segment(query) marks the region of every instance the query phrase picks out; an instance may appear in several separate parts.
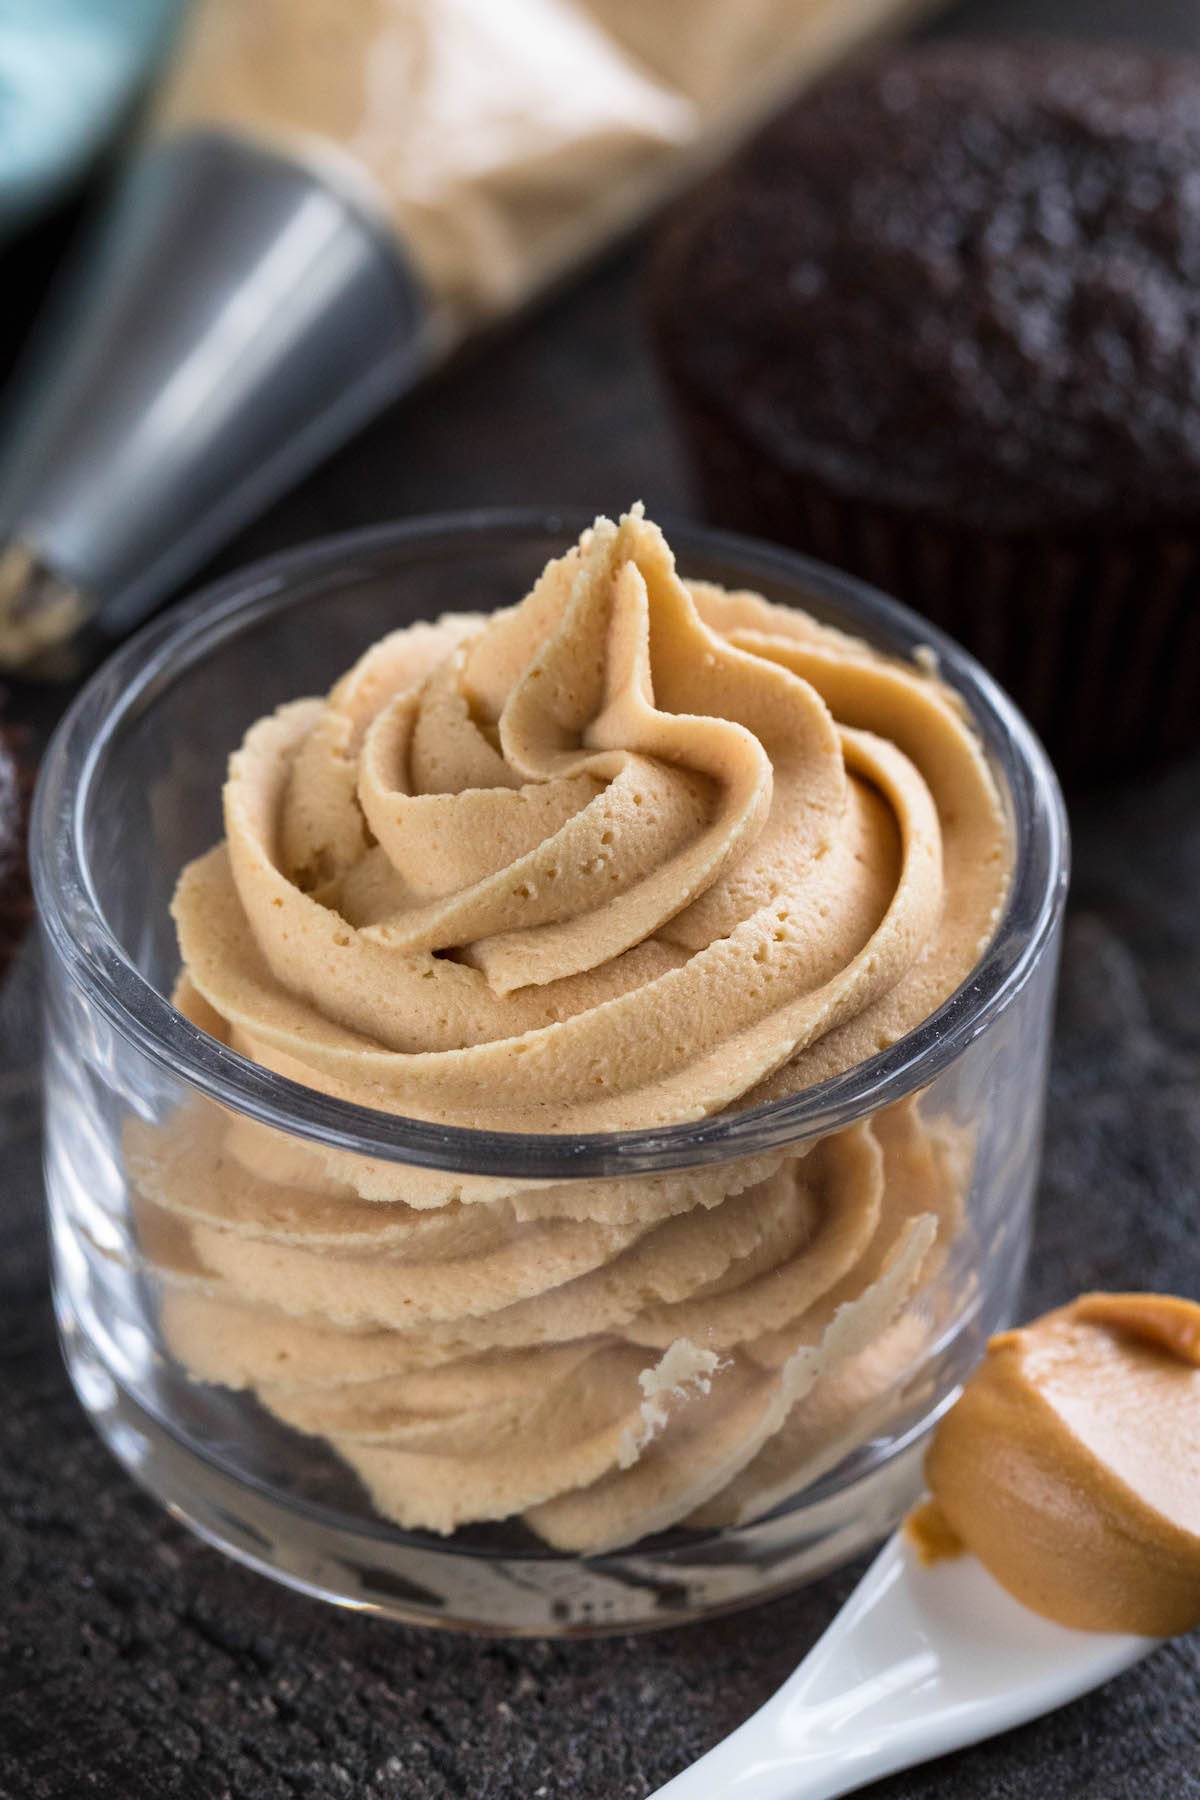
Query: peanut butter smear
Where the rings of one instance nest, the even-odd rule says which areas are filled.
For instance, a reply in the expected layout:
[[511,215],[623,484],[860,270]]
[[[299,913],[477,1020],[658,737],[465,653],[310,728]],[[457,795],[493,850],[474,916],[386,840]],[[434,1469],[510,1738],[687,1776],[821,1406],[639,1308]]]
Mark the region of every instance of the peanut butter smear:
[[197,0],[158,105],[162,129],[220,126],[304,155],[345,176],[390,223],[410,251],[451,330],[515,305],[639,215],[702,159],[713,159],[800,80],[888,21],[924,9],[914,0],[553,0]]
[[[270,1069],[344,1100],[458,1126],[573,1134],[679,1123],[794,1092],[862,1061],[918,1024],[966,979],[995,932],[1013,860],[1005,811],[975,734],[954,695],[929,671],[892,660],[799,612],[680,578],[663,535],[635,508],[617,524],[602,519],[509,610],[404,627],[374,645],[324,699],[299,700],[253,726],[229,764],[224,842],[183,871],[173,905],[184,966],[176,1003],[199,1026]],[[551,1545],[596,1552],[689,1518],[707,1526],[753,1518],[835,1463],[886,1411],[940,1323],[933,1283],[958,1228],[970,1175],[971,1131],[911,1098],[813,1144],[662,1176],[542,1184],[410,1168],[291,1138],[199,1102],[125,1132],[142,1249],[163,1280],[166,1339],[196,1376],[246,1389],[295,1428],[329,1439],[390,1518],[439,1531],[519,1513]]]
[[1165,1637],[1185,1632],[1200,1624],[1200,1304],[1163,1295],[1093,1293],[1026,1326],[994,1337],[959,1401],[938,1427],[925,1466],[932,1499],[910,1519],[910,1532],[926,1560],[967,1548],[1024,1604],[1067,1627]]

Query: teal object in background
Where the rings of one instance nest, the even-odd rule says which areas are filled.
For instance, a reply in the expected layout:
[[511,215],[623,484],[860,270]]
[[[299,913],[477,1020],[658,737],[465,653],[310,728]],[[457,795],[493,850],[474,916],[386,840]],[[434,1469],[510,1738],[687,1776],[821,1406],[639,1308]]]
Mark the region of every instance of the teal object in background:
[[127,116],[146,79],[169,42],[184,0],[0,0],[0,242],[51,203],[105,146]]

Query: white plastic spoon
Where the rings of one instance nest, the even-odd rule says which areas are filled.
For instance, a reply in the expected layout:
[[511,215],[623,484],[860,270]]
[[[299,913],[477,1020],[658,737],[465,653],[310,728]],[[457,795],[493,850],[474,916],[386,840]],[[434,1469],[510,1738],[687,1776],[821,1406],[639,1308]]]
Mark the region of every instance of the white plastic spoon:
[[1009,1596],[970,1554],[924,1567],[901,1532],[888,1542],[827,1631],[782,1688],[733,1734],[650,1798],[658,1800],[833,1800],[874,1780],[981,1740],[1057,1708],[1125,1670],[1153,1649],[1160,1640],[1068,1630],[1037,1616]]

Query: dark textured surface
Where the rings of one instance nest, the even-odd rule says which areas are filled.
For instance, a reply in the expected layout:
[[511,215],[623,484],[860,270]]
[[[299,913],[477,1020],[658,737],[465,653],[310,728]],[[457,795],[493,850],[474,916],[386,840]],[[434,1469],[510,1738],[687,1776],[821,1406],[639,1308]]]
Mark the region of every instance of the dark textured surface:
[[3,728],[4,693],[0,689],[0,982],[28,927],[31,911],[28,871],[25,850],[25,828],[30,786],[30,771],[25,764],[25,733]]
[[[59,1366],[45,1281],[33,1052],[33,968],[22,961],[0,1007],[0,1131],[4,1177],[0,1261],[0,1800],[168,1800],[329,1800],[638,1800],[740,1721],[784,1678],[850,1587],[850,1573],[755,1613],[654,1637],[585,1644],[490,1644],[398,1629],[307,1602],[235,1567],[192,1539],[121,1475],[82,1417]],[[1099,797],[1076,815],[1077,861],[1030,1308],[1046,1305],[1085,1285],[1161,1285],[1200,1297],[1200,928],[1200,766]],[[422,508],[556,499],[613,508],[640,492],[652,507],[685,509],[688,501],[637,334],[633,268],[622,264],[394,414],[244,538],[225,565],[323,531]],[[882,1800],[1200,1800],[1200,1640],[1171,1646],[1101,1694],[988,1746],[876,1787]],[[1135,6],[1120,16],[1185,29],[1192,5]],[[994,27],[1005,10],[998,2],[975,8]],[[53,710],[27,693],[20,700],[31,717]]]

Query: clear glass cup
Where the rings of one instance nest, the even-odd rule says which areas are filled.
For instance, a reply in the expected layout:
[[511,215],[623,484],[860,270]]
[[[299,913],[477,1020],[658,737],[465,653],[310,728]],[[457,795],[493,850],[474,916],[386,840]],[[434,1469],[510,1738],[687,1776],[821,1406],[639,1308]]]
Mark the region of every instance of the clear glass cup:
[[[992,1332],[1009,1319],[1026,1260],[1068,853],[1062,799],[1044,753],[1012,705],[970,658],[917,617],[857,582],[793,554],[685,525],[668,532],[683,573],[799,605],[903,658],[929,646],[975,718],[1010,811],[1016,867],[1006,918],[972,977],[921,1027],[848,1073],[786,1100],[689,1124],[606,1136],[520,1135],[431,1125],[339,1101],[250,1062],[178,1013],[169,1000],[179,960],[168,904],[181,866],[218,840],[225,760],[251,722],[294,696],[320,692],[385,630],[450,611],[510,604],[586,522],[557,515],[501,513],[441,518],[372,530],[287,553],[229,579],[142,632],[99,671],[64,719],[45,761],[35,808],[32,855],[45,953],[47,1172],[56,1301],[67,1363],[82,1403],[119,1460],[181,1518],[230,1554],[309,1593],[405,1620],[495,1632],[579,1634],[665,1625],[766,1597],[842,1562],[892,1526],[919,1489],[923,1440]],[[711,1489],[716,1426],[695,1438],[700,1500],[683,1521],[616,1547],[590,1539],[569,1506],[437,1534],[392,1523],[373,1506],[356,1466],[395,1512],[413,1452],[475,1477],[515,1434],[537,1465],[539,1405],[483,1384],[477,1406],[452,1408],[385,1362],[343,1389],[318,1337],[293,1330],[293,1282],[346,1192],[396,1193],[448,1174],[468,1187],[568,1197],[583,1182],[639,1207],[658,1204],[682,1176],[728,1189],[823,1167],[853,1170],[864,1132],[919,1190],[939,1233],[916,1278],[898,1274],[898,1239],[867,1273],[897,1289],[869,1343],[846,1346],[806,1394],[789,1388],[784,1430],[772,1431],[770,1406],[746,1402],[766,1437],[738,1479]],[[214,1200],[213,1162],[228,1156],[303,1223],[282,1246],[237,1236],[236,1202]],[[643,1416],[629,1356],[613,1353],[611,1388],[592,1382],[590,1433],[636,1428]],[[353,1266],[364,1291],[420,1288],[403,1248],[374,1242]],[[247,1358],[215,1268],[234,1266],[271,1329]],[[550,1404],[562,1375],[560,1342],[540,1349]],[[640,1352],[646,1370],[663,1355],[661,1343]],[[702,1379],[679,1391],[700,1404]],[[654,1500],[634,1516],[654,1527]],[[578,1412],[570,1389],[556,1416]]]

